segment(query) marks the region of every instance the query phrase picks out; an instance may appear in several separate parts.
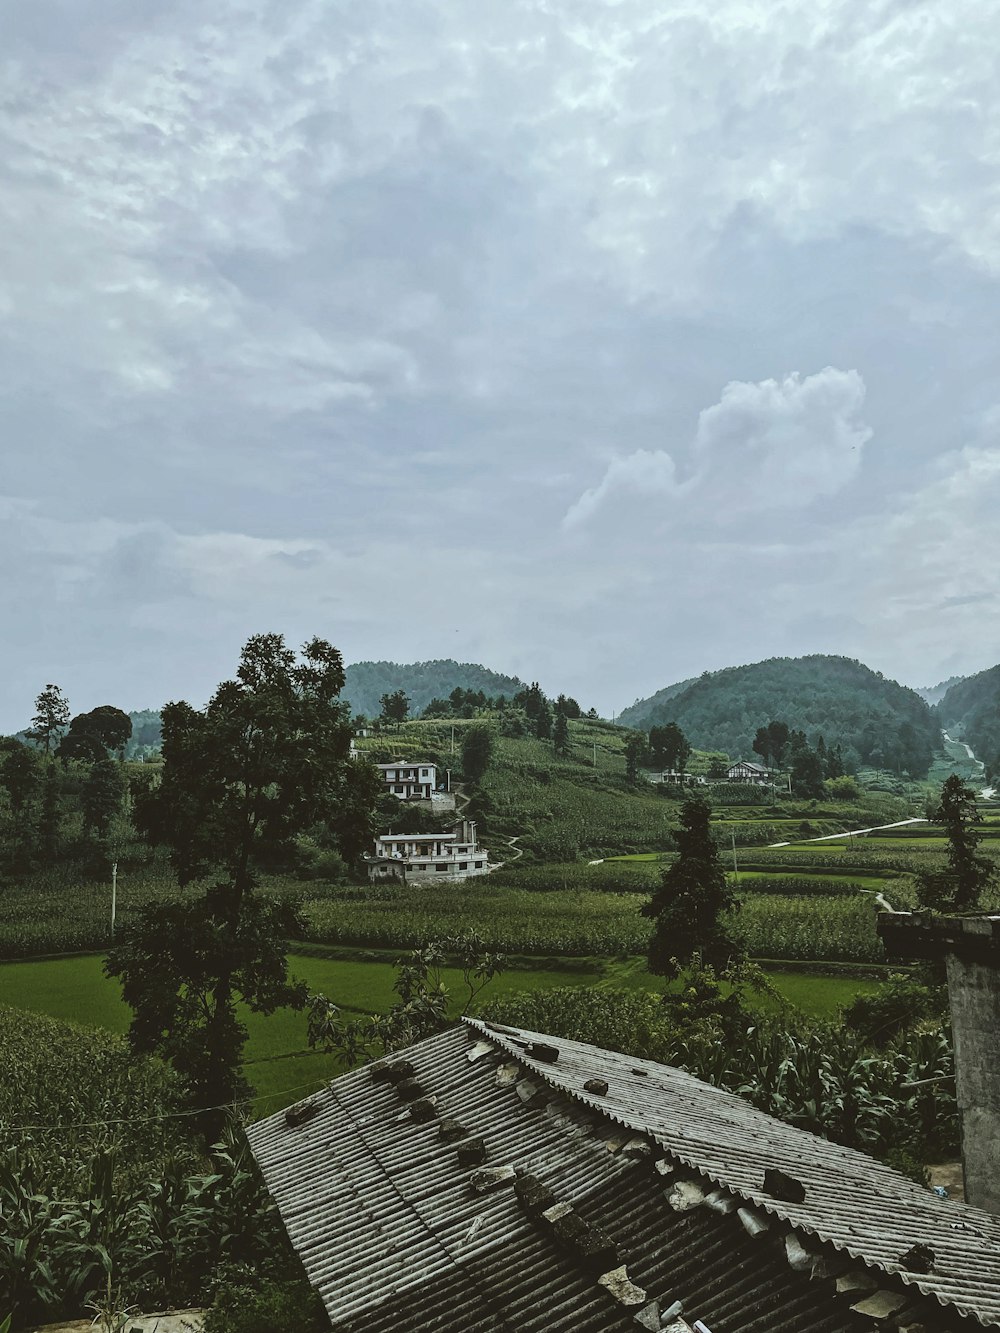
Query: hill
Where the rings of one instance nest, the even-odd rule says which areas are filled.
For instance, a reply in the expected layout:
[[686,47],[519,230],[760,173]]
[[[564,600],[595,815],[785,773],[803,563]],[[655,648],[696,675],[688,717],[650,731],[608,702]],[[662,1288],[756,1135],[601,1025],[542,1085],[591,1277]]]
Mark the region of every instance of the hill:
[[[617,720],[620,725],[642,729],[651,725],[641,720],[649,710],[659,710],[669,701],[695,684],[698,678],[690,678],[662,688],[646,700],[638,700],[631,706],[622,711]],[[637,714],[636,720],[631,716]]]
[[864,763],[907,771],[916,778],[925,776],[938,743],[938,725],[928,705],[915,691],[886,678],[857,661],[840,656],[814,655],[798,658],[777,658],[706,674],[660,703],[657,695],[631,706],[619,720],[640,730],[670,721],[678,722],[692,744],[703,749],[721,749],[736,757],[750,758],[756,729],[774,719],[804,731],[812,743],[821,734],[827,745],[841,744],[849,767]]
[[960,683],[967,678],[960,676],[953,676],[936,685],[928,687],[917,687],[916,692],[930,705],[934,705],[940,702],[951,688]]
[[354,713],[374,717],[380,713],[380,699],[383,694],[403,689],[409,697],[411,713],[418,713],[434,698],[446,698],[457,687],[467,690],[481,691],[490,696],[504,695],[509,698],[526,686],[519,678],[495,672],[478,664],[460,663],[449,658],[408,664],[366,661],[352,664],[346,668],[346,685],[341,697],[350,703]]
[[987,771],[993,778],[1000,770],[1000,664],[959,681],[950,688],[935,708],[942,726],[961,737],[985,763]]

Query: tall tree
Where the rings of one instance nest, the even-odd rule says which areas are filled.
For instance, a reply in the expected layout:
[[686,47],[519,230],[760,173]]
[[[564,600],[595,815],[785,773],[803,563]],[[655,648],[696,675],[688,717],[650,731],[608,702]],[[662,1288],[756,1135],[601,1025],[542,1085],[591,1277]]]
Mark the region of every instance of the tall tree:
[[107,836],[111,821],[121,808],[124,794],[124,785],[119,767],[106,756],[91,765],[81,789],[81,803],[85,832],[100,843]]
[[566,713],[557,707],[553,728],[553,747],[556,754],[565,757],[570,753],[570,737],[567,717]]
[[723,917],[738,908],[738,902],[722,868],[710,826],[711,808],[701,796],[694,796],[685,801],[680,808],[680,826],[675,836],[678,854],[676,860],[663,874],[661,884],[641,911],[655,923],[648,949],[648,968],[656,975],[675,977],[696,953],[711,967],[720,968],[738,959],[739,951],[730,936]]
[[547,700],[543,696],[534,715],[535,734],[538,739],[546,740],[551,738],[553,721],[551,709]]
[[795,731],[790,734],[788,750],[792,789],[798,795],[814,799],[820,799],[824,793],[824,772],[822,760],[815,750],[810,747],[804,733],[800,731]]
[[753,751],[760,755],[767,767],[781,765],[789,741],[790,733],[788,725],[780,721],[772,720],[767,725],[758,728],[752,744]]
[[495,736],[494,729],[485,723],[477,723],[466,729],[462,745],[462,766],[464,778],[471,784],[477,784],[481,782],[491,762],[494,748]]
[[634,783],[638,780],[640,765],[647,753],[646,740],[643,734],[636,732],[632,732],[627,737],[624,744],[625,767],[626,777],[629,782]]
[[917,874],[918,899],[921,905],[942,912],[974,912],[980,905],[983,894],[997,880],[998,872],[994,861],[976,851],[982,838],[977,830],[978,810],[975,793],[954,773],[943,784],[935,817],[943,824],[948,841],[948,863],[946,869],[938,871],[922,871]]
[[[295,924],[293,908],[254,893],[258,869],[301,832],[337,808],[351,779],[349,709],[338,700],[345,680],[341,653],[320,638],[310,641],[298,658],[277,633],[250,638],[243,650],[235,679],[221,684],[203,712],[181,701],[163,708],[163,772],[156,819],[182,887],[210,875],[220,876],[211,888],[190,898],[146,908],[135,931],[111,953],[105,970],[122,981],[124,996],[135,1012],[129,1035],[136,1048],[168,1057],[186,1079],[193,1102],[203,1108],[229,1102],[248,1091],[239,1069],[247,1030],[236,1012],[239,1001],[258,1014],[304,1004],[305,988],[289,980],[283,942]],[[213,1128],[219,1121],[210,1113],[205,1128]]]
[[57,685],[49,683],[35,700],[35,713],[32,719],[32,726],[26,734],[48,754],[54,750],[69,723],[70,711],[68,702]]
[[398,729],[405,722],[409,712],[409,698],[404,690],[399,689],[391,693],[383,694],[380,699],[381,713],[381,721],[387,725],[395,725]]

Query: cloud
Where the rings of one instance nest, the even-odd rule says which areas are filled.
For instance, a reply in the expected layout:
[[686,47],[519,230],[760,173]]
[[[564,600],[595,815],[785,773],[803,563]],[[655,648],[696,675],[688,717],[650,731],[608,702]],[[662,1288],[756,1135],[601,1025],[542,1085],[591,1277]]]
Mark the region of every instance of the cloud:
[[[796,371],[779,380],[769,379],[758,383],[732,382],[725,386],[719,403],[700,412],[691,454],[693,470],[689,478],[678,483],[676,462],[669,453],[640,451],[612,460],[598,486],[584,492],[565,514],[564,525],[570,529],[593,517],[607,501],[618,495],[692,503],[703,497],[719,507],[726,523],[734,515],[803,507],[844,488],[860,470],[863,449],[873,432],[860,418],[866,389],[858,372],[827,368],[804,379]],[[698,520],[703,523],[712,511],[704,507]]]

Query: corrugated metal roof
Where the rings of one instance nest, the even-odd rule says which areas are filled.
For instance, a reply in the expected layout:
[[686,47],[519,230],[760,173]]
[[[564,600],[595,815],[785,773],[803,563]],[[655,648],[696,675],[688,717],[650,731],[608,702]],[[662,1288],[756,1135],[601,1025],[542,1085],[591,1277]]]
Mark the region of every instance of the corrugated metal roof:
[[[517,1195],[529,1176],[572,1212],[592,1243],[603,1234],[627,1269],[626,1297],[640,1289],[648,1328],[656,1312],[681,1299],[687,1320],[701,1319],[711,1333],[860,1333],[873,1325],[850,1308],[864,1293],[839,1297],[807,1255],[806,1273],[789,1267],[785,1226],[773,1220],[764,1235],[752,1238],[727,1193],[706,1204],[698,1188],[671,1177],[671,1161],[690,1183],[705,1175],[724,1182],[774,1214],[809,1213],[801,1229],[822,1235],[811,1214],[831,1210],[839,1228],[861,1227],[850,1239],[860,1256],[875,1220],[854,1195],[876,1191],[882,1239],[896,1258],[917,1237],[936,1248],[932,1284],[941,1254],[949,1274],[958,1244],[983,1256],[983,1239],[961,1235],[948,1250],[939,1235],[910,1225],[921,1202],[953,1224],[977,1212],[938,1201],[872,1161],[789,1128],[679,1071],[548,1037],[468,1023],[401,1053],[412,1065],[418,1086],[378,1082],[372,1065],[343,1075],[306,1103],[306,1119],[290,1127],[283,1112],[248,1128],[249,1140],[310,1279],[320,1292],[335,1327],[349,1333],[432,1329],[460,1333],[473,1330],[635,1330],[637,1307],[625,1305],[597,1281],[598,1273]],[[761,1194],[762,1164],[786,1170],[806,1184],[806,1199],[798,1210]],[[970,1309],[976,1288],[996,1300],[998,1280],[979,1263],[958,1294]],[[502,1169],[495,1189],[476,1191],[476,1171]],[[864,1182],[845,1165],[842,1186],[837,1174],[850,1157],[866,1164]],[[543,1041],[556,1062],[534,1059],[525,1047]],[[825,1254],[845,1269],[832,1246],[813,1242],[818,1265]],[[603,1097],[586,1092],[582,1085],[597,1077],[609,1085]],[[632,1130],[650,1133],[669,1150],[666,1157]],[[900,1282],[889,1277],[877,1283],[909,1297]]]
[[[938,1197],[866,1155],[788,1125],[750,1106],[746,1101],[675,1068],[540,1034],[492,1028],[468,1018],[465,1022],[502,1047],[551,1086],[631,1128],[650,1134],[668,1154],[806,1234],[815,1236],[872,1268],[876,1268],[984,1325],[1000,1328],[1000,1220],[992,1214]],[[805,1186],[801,1203],[777,1199],[763,1190],[766,1170],[780,1170]],[[934,1255],[930,1273],[913,1272],[903,1260],[915,1246],[928,1247]],[[559,1049],[554,1064],[533,1059],[525,1048],[538,1041]],[[607,1095],[595,1096],[583,1086],[594,1077],[608,1082]]]

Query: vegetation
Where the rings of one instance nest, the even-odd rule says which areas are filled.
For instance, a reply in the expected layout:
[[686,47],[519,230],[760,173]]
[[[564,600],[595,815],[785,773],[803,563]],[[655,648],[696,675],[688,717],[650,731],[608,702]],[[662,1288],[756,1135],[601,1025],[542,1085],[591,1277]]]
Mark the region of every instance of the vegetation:
[[977,852],[981,837],[976,827],[978,816],[975,793],[954,774],[944,782],[935,816],[943,825],[948,841],[948,861],[946,869],[924,870],[918,873],[918,894],[921,905],[940,911],[971,912],[980,906],[984,895],[997,879],[997,867],[993,861]]
[[137,1050],[163,1054],[183,1076],[193,1103],[218,1123],[221,1108],[249,1091],[239,1073],[246,1028],[236,1012],[238,1001],[252,1012],[269,1013],[282,1006],[303,1007],[306,993],[288,979],[283,940],[296,926],[288,904],[255,894],[259,868],[279,855],[292,837],[312,827],[344,801],[351,808],[366,780],[366,766],[349,762],[350,727],[339,697],[345,679],[340,653],[318,638],[305,646],[300,662],[279,635],[261,635],[247,641],[235,679],[220,685],[203,713],[184,703],[168,704],[163,713],[164,779],[147,812],[147,826],[167,846],[182,889],[216,872],[224,877],[207,889],[173,902],[146,906],[137,925],[107,959],[108,974],[121,979],[125,998],[136,1012],[129,1036]]
[[505,695],[508,699],[525,686],[518,678],[497,673],[479,665],[445,659],[409,664],[366,661],[349,665],[346,670],[343,698],[354,714],[378,715],[382,695],[402,690],[409,697],[411,709],[420,713],[434,698],[445,698],[457,687],[467,690],[482,691],[489,696]]
[[739,952],[728,927],[728,919],[739,904],[719,862],[717,847],[710,830],[711,809],[705,800],[695,797],[684,802],[680,811],[680,826],[676,834],[677,857],[663,873],[662,881],[641,913],[654,922],[647,955],[650,972],[663,976],[675,976],[696,953],[708,965],[718,968],[728,966]]
[[799,658],[780,658],[706,674],[676,693],[641,701],[624,711],[619,720],[626,726],[646,728],[674,720],[696,746],[721,748],[735,755],[749,756],[758,730],[777,718],[808,736],[811,745],[822,735],[827,746],[841,745],[846,768],[853,772],[862,762],[923,778],[938,746],[937,724],[927,704],[917,693],[881,676],[858,662],[842,657],[815,655]]
[[957,680],[946,692],[935,708],[941,725],[968,743],[982,759],[991,780],[1000,777],[1000,664],[963,679]]

